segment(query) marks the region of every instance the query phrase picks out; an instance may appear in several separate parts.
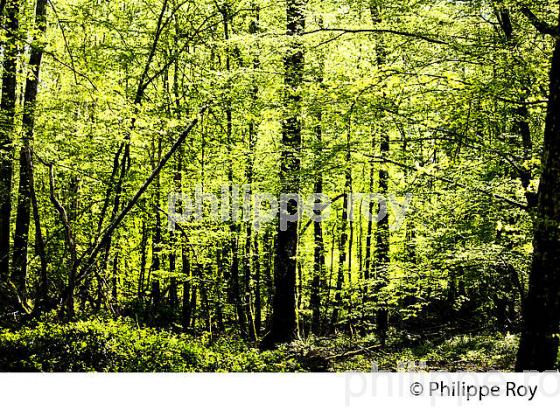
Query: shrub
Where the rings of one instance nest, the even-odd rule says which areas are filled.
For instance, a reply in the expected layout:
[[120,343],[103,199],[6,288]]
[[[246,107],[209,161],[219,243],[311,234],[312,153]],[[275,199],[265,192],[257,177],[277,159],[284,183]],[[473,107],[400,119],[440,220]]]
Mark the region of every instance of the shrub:
[[263,352],[250,348],[243,342],[223,338],[211,342],[209,337],[195,338],[189,336],[146,328],[138,328],[132,322],[125,320],[91,320],[65,324],[42,323],[16,331],[0,330],[0,371],[87,372],[192,372],[196,371],[229,372],[293,371],[298,369],[296,362],[288,359],[282,350]]

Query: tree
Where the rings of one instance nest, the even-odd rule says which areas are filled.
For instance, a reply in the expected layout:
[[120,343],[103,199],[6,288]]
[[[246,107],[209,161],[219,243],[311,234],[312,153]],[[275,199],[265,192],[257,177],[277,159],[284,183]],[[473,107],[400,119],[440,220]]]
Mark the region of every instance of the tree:
[[[282,152],[280,176],[280,186],[283,193],[299,192],[300,182],[299,178],[302,123],[301,122],[301,89],[303,81],[304,53],[300,38],[305,28],[305,2],[301,0],[287,0],[286,4],[287,22],[287,34],[289,38],[288,50],[284,60],[285,104],[285,117],[282,123]],[[277,233],[277,242],[275,267],[273,309],[271,328],[265,342],[266,346],[278,343],[292,341],[296,336],[296,261],[298,234],[298,222],[289,221],[284,230],[279,221]],[[298,212],[297,205],[291,199],[286,206],[287,214],[292,215]]]
[[539,185],[533,243],[533,259],[529,279],[529,287],[527,296],[523,306],[523,325],[516,365],[516,371],[531,370],[545,371],[555,368],[558,352],[558,332],[560,321],[560,148],[560,24],[552,29],[539,20],[526,8],[524,13],[529,16],[536,28],[544,34],[553,34],[555,42],[549,76],[550,81],[549,88],[548,105],[545,123],[542,165],[542,172]]
[[[47,0],[37,0],[35,15],[35,21],[37,34],[33,41],[29,64],[30,71],[25,86],[23,122],[24,131],[23,142],[20,152],[20,161],[18,203],[14,242],[13,269],[13,279],[20,297],[25,301],[26,295],[26,286],[28,262],[29,231],[31,218],[31,211],[34,193],[33,145],[32,147],[34,133],[37,97],[40,70],[43,53],[44,36],[46,29],[46,18]],[[36,234],[41,235],[40,229]],[[35,219],[39,218],[36,214]]]
[[21,5],[19,0],[7,0],[5,4],[6,20],[6,36],[2,78],[2,92],[0,100],[0,280],[5,283],[9,279],[11,251],[10,237],[12,202],[12,185],[14,142],[14,121],[16,106],[17,78],[17,65],[19,52],[18,45],[19,13]]

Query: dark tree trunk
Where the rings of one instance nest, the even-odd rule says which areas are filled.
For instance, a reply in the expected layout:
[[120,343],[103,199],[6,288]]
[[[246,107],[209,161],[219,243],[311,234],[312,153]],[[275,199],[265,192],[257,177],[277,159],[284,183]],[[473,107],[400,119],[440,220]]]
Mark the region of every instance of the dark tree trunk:
[[112,278],[112,285],[111,289],[112,303],[116,304],[117,303],[118,295],[118,263],[119,259],[118,252],[114,257],[113,263]]
[[546,117],[542,165],[542,173],[539,186],[533,244],[534,251],[529,281],[529,290],[523,308],[523,325],[516,366],[516,371],[531,370],[545,371],[555,368],[558,350],[558,339],[557,335],[560,321],[560,40],[556,39],[550,72],[550,84],[548,108]]
[[61,202],[57,199],[56,194],[54,168],[51,163],[49,166],[49,183],[50,199],[59,216],[59,218],[64,227],[65,233],[65,241],[70,254],[70,261],[69,265],[67,285],[62,295],[62,301],[60,315],[64,317],[65,316],[67,320],[72,320],[74,316],[74,292],[76,285],[76,278],[78,266],[78,262],[77,247],[74,234],[68,218],[68,214]]
[[41,63],[43,52],[43,36],[46,30],[46,12],[47,0],[37,0],[35,22],[38,34],[33,41],[29,64],[30,73],[26,81],[24,100],[24,109],[22,122],[24,131],[23,145],[20,154],[20,170],[18,202],[14,242],[13,279],[22,300],[26,300],[26,288],[29,238],[29,230],[31,219],[33,168],[32,158],[33,154],[33,149],[32,145],[35,121],[35,111]]
[[170,279],[169,292],[169,304],[172,309],[176,308],[178,304],[178,288],[177,281],[176,277],[171,277]]
[[[312,312],[311,331],[316,335],[321,334],[321,300],[322,284],[325,274],[325,248],[323,235],[322,222],[315,221],[313,225],[314,227],[314,253],[313,274],[311,284],[310,304]],[[322,152],[322,114],[321,101],[317,101],[316,106],[315,119],[317,123],[315,127],[315,133],[317,148],[315,163],[315,171],[317,174],[314,189],[314,193],[319,194],[323,194],[323,180],[320,159]],[[324,57],[320,56],[321,60],[319,64],[318,73],[316,80],[318,84],[323,85]],[[321,216],[321,211],[314,211],[317,216]]]
[[191,322],[189,326],[190,327],[195,328],[196,324],[197,304],[197,300],[198,286],[194,284],[191,288],[191,297],[189,305],[190,316]]
[[147,223],[143,220],[142,227],[142,235],[140,245],[140,251],[141,255],[140,264],[140,268],[138,282],[138,286],[137,293],[139,300],[143,300],[145,293],[145,277],[147,262],[147,257],[148,235],[148,230]]
[[[389,242],[390,238],[389,231],[389,218],[388,214],[378,222],[376,234],[375,276],[376,281],[375,292],[376,295],[386,284],[388,280],[387,276],[390,259],[389,254],[390,246]],[[388,311],[384,304],[380,304],[376,313],[377,332],[382,344],[385,344],[388,327]],[[385,160],[378,173],[379,184],[379,193],[382,197],[387,199],[389,176],[387,168],[388,164]],[[381,144],[380,151],[382,157],[385,158],[389,152],[389,138],[388,134],[384,134]],[[379,211],[381,212],[383,207],[387,210],[387,204],[385,199],[379,202]]]
[[[365,251],[365,261],[364,278],[366,281],[366,290],[367,288],[367,281],[371,278],[372,258],[372,248],[373,226],[373,218],[368,218],[366,238]],[[369,187],[369,193],[372,194],[374,187],[374,178],[375,172],[374,161],[371,161],[370,164]],[[368,214],[372,216],[374,209],[374,201],[368,201]],[[372,145],[375,150],[375,138],[373,138]]]
[[243,275],[244,281],[244,298],[245,316],[247,320],[248,339],[252,341],[256,340],[256,333],[252,310],[252,280],[251,251],[252,233],[251,224],[250,221],[247,225],[245,242]]
[[232,231],[231,246],[231,261],[229,274],[230,286],[230,297],[231,303],[233,303],[235,308],[239,329],[244,335],[246,332],[246,319],[244,307],[241,298],[239,279],[239,259],[238,242],[239,230],[237,225],[232,224],[231,233]]
[[[256,335],[255,324],[253,319],[252,304],[252,267],[252,251],[252,244],[253,238],[252,221],[247,221],[246,226],[243,267],[243,286],[245,314],[247,321],[248,338],[253,341],[256,340]],[[255,147],[255,132],[254,125],[251,121],[249,125],[249,138],[246,173],[247,184],[250,188],[246,192],[249,196],[252,195],[253,171],[253,157],[252,157]]]
[[[256,341],[259,326],[256,325],[253,316],[252,279],[254,275],[253,270],[255,267],[253,262],[258,259],[258,255],[254,254],[257,249],[252,247],[253,237],[252,222],[248,221],[246,227],[244,269],[244,295],[245,313],[247,318],[248,334],[249,340]],[[256,143],[256,129],[257,125],[252,118],[248,125],[248,144],[246,174],[247,184],[249,188],[248,195],[252,194],[254,159]],[[255,81],[251,90],[252,103],[251,112],[255,114],[255,119],[257,116],[257,109],[256,105],[258,97],[258,87]],[[250,24],[249,31],[250,34],[256,34],[258,30],[258,23],[259,19],[258,10],[253,10],[254,16]],[[256,72],[260,64],[258,56],[254,56],[253,61],[253,68]]]
[[[388,280],[387,276],[389,264],[390,237],[389,230],[389,218],[388,213],[384,218],[377,222],[375,256],[375,285],[373,291],[374,296],[378,302],[376,317],[377,332],[382,345],[385,345],[388,327],[388,310],[384,303],[379,303],[378,294],[386,285]],[[390,150],[390,141],[388,132],[383,129],[385,125],[381,125],[382,133],[380,147],[380,154],[383,160],[378,173],[378,193],[384,198],[387,198],[389,178],[387,157]],[[383,70],[386,59],[386,52],[382,36],[380,36],[375,47],[377,56],[376,66],[378,70]],[[377,2],[371,1],[369,5],[371,18],[373,24],[379,24],[382,20],[382,11],[381,7]],[[387,210],[387,204],[384,199],[379,204],[378,211]],[[382,116],[379,120],[383,120]]]
[[161,294],[160,281],[158,280],[153,280],[151,286],[152,311],[155,316],[159,310],[159,309],[161,301]]
[[271,231],[268,228],[263,236],[264,264],[263,268],[264,272],[264,277],[266,289],[266,326],[268,329],[271,325],[272,311],[272,303],[274,291],[274,262],[273,264],[275,245],[275,238]]
[[183,245],[182,250],[182,272],[184,276],[183,289],[182,312],[182,327],[185,332],[190,328],[191,318],[191,305],[190,301],[191,293],[191,282],[192,280],[190,270],[190,263],[188,251],[185,245]]
[[256,337],[260,335],[262,324],[262,308],[261,285],[261,268],[259,256],[259,246],[258,239],[255,235],[254,241],[253,262],[253,269],[255,288],[255,293],[254,297],[255,301],[255,314],[254,320],[256,333]]
[[[239,215],[232,215],[232,220],[230,224],[230,237],[228,247],[230,257],[230,261],[228,274],[229,288],[229,300],[234,306],[238,324],[238,328],[243,335],[247,335],[247,330],[246,313],[241,295],[240,276],[239,244],[241,228],[237,220]],[[232,102],[230,97],[225,99],[224,107],[226,119],[226,139],[228,146],[232,147],[234,143],[233,126],[233,121]],[[227,43],[230,38],[230,32],[232,21],[229,4],[225,3],[217,8],[222,16],[222,21],[224,33],[224,39]],[[231,155],[228,159],[228,179],[230,186],[231,202],[235,201],[239,199],[233,197],[236,193],[234,188],[233,161]],[[225,68],[227,72],[231,72],[231,51],[227,48],[225,51]]]
[[215,287],[214,303],[216,314],[216,322],[217,330],[221,333],[225,332],[224,314],[223,309],[224,305],[223,292],[224,287],[222,253],[222,249],[216,249],[216,265],[217,269],[216,274]]
[[[368,215],[370,215],[367,222],[365,246],[365,253],[364,257],[365,261],[364,272],[364,283],[363,287],[361,315],[362,319],[362,326],[366,326],[371,319],[371,315],[368,306],[372,298],[371,291],[372,268],[373,264],[373,254],[372,250],[373,244],[373,220],[372,216],[374,211],[374,201],[370,200],[368,202]],[[370,161],[369,182],[369,193],[373,194],[375,179],[375,171],[374,160]],[[374,136],[372,139],[372,153],[374,153],[376,145]]]
[[4,281],[8,278],[10,271],[10,227],[12,204],[11,196],[13,167],[14,145],[13,133],[16,101],[17,79],[17,62],[18,54],[17,39],[19,24],[18,20],[20,5],[20,0],[7,0],[5,5],[6,15],[5,23],[6,27],[4,49],[4,56],[2,80],[2,89],[0,105],[0,280]]
[[200,291],[202,307],[202,313],[205,325],[206,330],[212,334],[213,328],[212,317],[210,307],[208,291],[208,283],[210,282],[212,269],[211,270],[211,265],[202,266],[204,265],[200,265],[196,268],[200,270],[199,276],[200,278],[199,287]]
[[[348,271],[348,281],[351,280],[350,275],[351,263],[350,265],[351,255],[348,258],[348,263],[346,266],[347,255],[347,251],[351,251],[351,246],[346,247],[349,243],[349,235],[347,231],[349,218],[348,212],[351,206],[352,177],[351,162],[350,139],[350,129],[347,136],[347,149],[345,159],[346,164],[345,175],[345,188],[343,200],[343,205],[340,230],[338,271],[333,313],[331,319],[331,324],[333,328],[336,326],[339,318],[340,309],[342,308],[342,291],[345,278],[345,264]],[[350,231],[352,234],[352,226]]]
[[[348,253],[347,272],[347,277],[349,290],[348,291],[348,308],[347,312],[348,316],[348,330],[353,333],[353,324],[352,313],[354,309],[352,297],[353,296],[352,267],[353,255],[354,233],[354,228],[353,217],[349,217],[349,222]],[[347,164],[346,179],[346,189],[352,196],[353,188],[352,170],[351,139],[351,118],[349,120],[347,139],[347,147],[346,160]],[[354,213],[352,198],[351,196],[347,211]]]
[[[37,253],[40,259],[40,280],[34,308],[34,313],[38,313],[47,307],[49,294],[48,262],[44,238],[42,233],[41,222],[38,204],[33,176],[30,181],[30,187],[35,233],[35,238]],[[32,158],[29,158],[28,162],[32,162]]]
[[[282,146],[280,180],[280,185],[283,193],[298,193],[300,185],[299,181],[301,137],[302,126],[301,121],[301,88],[303,84],[304,56],[299,37],[303,34],[305,26],[305,18],[304,14],[305,0],[287,0],[287,34],[291,39],[291,44],[284,59],[285,75],[285,117],[282,123]],[[278,224],[278,233],[274,283],[275,292],[273,302],[272,322],[270,332],[262,344],[267,347],[279,343],[292,341],[296,336],[296,260],[298,236],[298,222],[288,222],[285,230]],[[297,206],[290,200],[287,207],[288,214],[293,214],[297,213]]]
[[[310,304],[312,311],[312,319],[311,330],[315,335],[319,335],[321,332],[321,286],[325,273],[325,253],[323,237],[322,222],[314,222],[314,255],[313,276],[311,286]],[[320,175],[315,185],[315,193],[322,193],[322,178]]]
[[[513,122],[512,131],[520,136],[521,144],[523,151],[523,162],[520,167],[516,171],[525,193],[528,208],[532,209],[536,207],[537,203],[537,199],[535,193],[530,190],[531,181],[533,176],[531,161],[533,154],[533,146],[530,127],[530,115],[526,103],[526,96],[524,95],[531,85],[528,78],[519,76],[516,70],[512,68],[510,75],[515,77],[511,84],[521,83],[522,91],[519,97],[519,105],[511,109],[514,118]],[[511,67],[518,67],[524,64],[518,53],[518,49],[519,45],[515,38],[514,33],[510,10],[499,0],[494,5],[497,18],[503,33],[505,46],[509,49],[512,60]]]
[[347,254],[347,246],[348,238],[347,227],[348,217],[349,195],[349,172],[347,169],[346,174],[345,191],[343,201],[343,207],[341,215],[340,236],[338,247],[338,269],[336,287],[334,298],[334,306],[331,318],[331,325],[333,329],[335,328],[339,319],[340,310],[342,306],[342,292],[345,279],[345,269]]

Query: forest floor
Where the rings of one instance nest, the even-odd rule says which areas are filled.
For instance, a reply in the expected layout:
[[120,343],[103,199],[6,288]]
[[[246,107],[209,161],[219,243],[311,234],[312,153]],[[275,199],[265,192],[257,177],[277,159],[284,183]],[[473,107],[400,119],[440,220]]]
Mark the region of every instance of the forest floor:
[[343,334],[322,338],[309,338],[281,346],[276,350],[262,351],[235,336],[214,336],[207,333],[195,336],[139,327],[129,320],[94,319],[66,324],[57,324],[50,321],[41,321],[17,330],[0,329],[0,371],[49,371],[204,372],[281,372],[408,371],[512,371],[518,339],[516,335],[498,333],[472,334],[460,334],[447,338],[443,336],[429,340],[402,342],[407,339],[405,333],[393,331],[389,336],[386,346],[381,347],[374,336],[353,337]]
[[354,340],[344,337],[335,338],[329,342],[335,346],[326,348],[339,353],[332,355],[330,371],[447,371],[451,372],[462,371],[512,371],[514,364],[518,341],[518,337],[512,334],[492,333],[483,334],[459,334],[448,338],[442,337],[432,340],[404,343],[395,339],[394,344],[390,338],[386,346],[372,345],[368,338]]

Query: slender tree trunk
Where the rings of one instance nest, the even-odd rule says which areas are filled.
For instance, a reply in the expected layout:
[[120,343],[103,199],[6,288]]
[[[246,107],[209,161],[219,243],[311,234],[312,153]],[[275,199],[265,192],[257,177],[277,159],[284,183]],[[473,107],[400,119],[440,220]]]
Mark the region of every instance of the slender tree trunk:
[[230,289],[231,301],[235,307],[238,325],[242,334],[246,334],[246,321],[245,310],[241,298],[241,293],[239,281],[239,260],[238,237],[238,224],[232,224],[232,238],[230,242],[230,253],[231,257],[230,272]]
[[138,281],[137,295],[139,300],[143,300],[145,295],[145,277],[147,262],[148,233],[148,229],[146,221],[143,221],[142,226],[142,230],[140,246],[140,251],[141,255],[140,260],[140,269]]
[[158,280],[152,280],[151,287],[152,310],[152,312],[154,319],[159,309],[161,301],[161,292],[160,281]]
[[169,297],[169,305],[173,310],[174,311],[178,304],[178,291],[177,278],[175,277],[171,277],[170,279],[169,292],[168,299]]
[[[40,260],[40,281],[33,313],[38,313],[47,307],[49,294],[48,262],[44,238],[42,233],[41,222],[38,203],[35,188],[34,180],[32,175],[30,182],[30,188],[32,205],[34,222],[36,247]],[[33,161],[30,157],[29,162]]]
[[348,131],[347,148],[345,160],[346,161],[345,176],[345,187],[343,201],[343,207],[341,217],[339,248],[338,253],[339,257],[337,281],[333,313],[331,319],[331,324],[334,329],[339,319],[339,314],[342,307],[342,292],[345,279],[345,266],[348,270],[348,280],[351,280],[349,272],[351,268],[350,262],[351,254],[348,258],[348,264],[346,263],[347,257],[347,251],[352,250],[349,246],[349,235],[347,231],[349,218],[348,210],[351,206],[352,177],[351,166],[350,137],[350,131]]
[[[325,279],[325,248],[323,236],[322,222],[316,221],[313,223],[314,229],[314,253],[313,274],[311,284],[310,304],[312,312],[312,316],[311,331],[316,335],[321,334],[321,301],[322,283]],[[316,106],[315,119],[317,123],[315,127],[315,135],[317,147],[315,165],[316,179],[314,187],[314,193],[319,194],[323,194],[323,179],[320,161],[322,150],[322,110],[321,101],[317,101]],[[320,87],[323,85],[324,57],[320,56],[321,60],[319,64],[318,73],[316,80]],[[320,216],[322,211],[315,211],[316,215]]]
[[32,158],[33,154],[32,144],[35,124],[35,112],[41,63],[43,52],[43,38],[46,28],[46,12],[47,0],[37,0],[35,22],[38,34],[33,40],[29,64],[30,73],[27,78],[25,90],[23,120],[23,145],[20,152],[20,168],[18,202],[15,232],[14,242],[13,279],[22,300],[26,300],[26,288],[29,238],[29,230],[31,219],[33,168]]
[[[366,288],[368,280],[371,278],[372,266],[372,249],[373,227],[373,218],[368,218],[366,238],[365,251],[365,263],[364,278],[366,281]],[[369,187],[369,193],[372,194],[374,187],[374,178],[375,172],[374,161],[371,161],[370,164]],[[374,201],[368,201],[368,214],[372,216],[374,209]],[[375,149],[375,138],[373,138],[372,145],[373,149]]]
[[211,265],[209,264],[205,266],[201,266],[200,271],[200,282],[199,286],[201,297],[202,308],[202,312],[206,330],[212,334],[213,328],[212,315],[211,313],[209,300],[208,289],[208,284],[211,279]]
[[244,299],[245,315],[247,319],[247,327],[249,340],[254,341],[256,338],[255,324],[253,319],[252,306],[252,278],[251,261],[252,257],[251,252],[252,234],[251,223],[249,222],[247,226],[245,242],[243,276],[244,280]]
[[253,246],[253,269],[255,289],[255,293],[254,297],[255,301],[255,315],[254,319],[256,334],[257,338],[260,334],[262,325],[262,308],[261,285],[261,273],[259,253],[259,247],[258,238],[259,237],[255,236]]
[[[247,328],[246,312],[241,295],[240,276],[239,245],[241,229],[237,221],[238,215],[232,215],[232,220],[230,224],[230,236],[229,243],[230,257],[229,282],[230,302],[234,304],[239,330],[245,337],[248,333]],[[228,97],[225,102],[226,128],[226,139],[228,147],[232,147],[234,143],[233,136],[233,122],[232,101]],[[222,16],[222,21],[224,33],[224,39],[226,43],[230,40],[231,16],[229,4],[225,3],[218,8]],[[233,162],[231,154],[228,159],[228,180],[230,185],[231,203],[238,201],[234,187]],[[225,49],[225,68],[227,72],[231,72],[231,53],[229,49]]]
[[190,266],[189,253],[185,245],[183,245],[182,250],[182,272],[184,277],[183,288],[182,313],[182,327],[184,332],[188,331],[190,327],[191,321],[191,305],[190,301],[191,293],[191,285],[192,279],[190,270]]
[[[372,216],[374,211],[374,201],[370,200],[368,203],[368,214],[371,217],[368,218],[367,225],[365,247],[365,252],[364,285],[362,299],[362,318],[363,326],[366,326],[368,321],[371,319],[368,309],[368,304],[371,300],[371,281],[372,277],[373,255],[372,249],[373,245],[373,220]],[[373,194],[375,179],[375,173],[374,160],[370,161],[369,184],[369,193]],[[376,142],[374,136],[372,139],[372,151],[375,152]]]
[[349,118],[347,141],[347,152],[346,156],[347,168],[347,185],[346,190],[351,194],[347,212],[350,211],[351,217],[349,217],[348,257],[347,268],[348,292],[348,329],[352,334],[353,328],[352,313],[354,309],[353,304],[353,292],[352,271],[354,235],[354,227],[353,216],[354,212],[352,195],[353,191],[352,166],[351,143],[351,119]]
[[[376,298],[379,292],[386,286],[388,280],[389,254],[390,246],[389,221],[388,212],[386,212],[386,216],[377,223],[376,237],[375,270],[375,279],[374,294]],[[390,150],[390,141],[388,131],[383,129],[384,125],[379,126],[382,133],[380,147],[380,155],[384,159],[378,173],[378,192],[383,198],[387,198],[389,178],[388,163],[385,159],[388,155]],[[382,345],[385,345],[388,327],[388,310],[384,303],[380,303],[377,297],[378,305],[376,315],[377,332]],[[386,51],[384,45],[383,38],[380,36],[375,47],[377,56],[377,69],[382,70],[385,64],[386,56]],[[377,24],[382,21],[382,12],[381,7],[377,2],[371,1],[369,5],[371,17],[373,24]],[[387,210],[387,204],[385,199],[380,201],[378,211]]]
[[268,329],[271,325],[272,311],[272,303],[274,292],[274,262],[273,264],[275,245],[275,238],[271,231],[268,228],[265,232],[263,239],[264,261],[264,277],[266,289],[266,326]]
[[18,18],[21,5],[19,0],[7,0],[5,6],[6,17],[5,22],[6,30],[5,34],[3,71],[2,76],[2,91],[0,99],[0,280],[5,281],[10,276],[10,230],[12,203],[11,199],[14,149],[14,138],[13,133],[16,102],[17,78],[17,61],[19,53],[17,42],[19,23]]
[[[533,156],[533,146],[530,127],[530,115],[526,104],[525,91],[532,85],[527,83],[527,79],[517,75],[516,82],[512,81],[512,85],[517,82],[521,83],[522,91],[519,97],[519,104],[512,109],[513,119],[512,131],[520,136],[523,153],[523,162],[520,169],[516,170],[523,188],[527,202],[528,208],[533,209],[537,206],[537,199],[535,193],[530,190],[532,175],[532,169],[531,160]],[[524,64],[518,53],[518,46],[514,33],[510,10],[505,5],[502,0],[496,0],[494,6],[497,19],[504,35],[505,45],[510,52],[512,60],[512,67],[517,67]],[[514,76],[518,73],[513,69],[509,74]]]
[[[310,304],[312,311],[312,319],[311,330],[315,335],[319,335],[321,332],[321,298],[322,284],[325,274],[325,252],[323,236],[322,223],[320,222],[314,222],[314,253],[313,276],[311,286]],[[322,179],[320,176],[315,185],[315,193],[322,193]]]
[[65,241],[70,253],[70,259],[67,284],[66,288],[62,297],[61,315],[65,315],[67,320],[72,320],[74,316],[74,292],[76,285],[76,278],[78,266],[78,261],[77,248],[74,234],[65,208],[56,196],[54,169],[52,163],[49,167],[49,181],[50,199],[59,216],[59,218],[64,227],[65,233]]
[[224,285],[223,274],[222,249],[216,249],[216,265],[217,269],[216,271],[215,290],[214,303],[216,314],[216,322],[217,330],[221,333],[225,332],[224,314],[223,309],[224,305],[223,292]]
[[[389,230],[389,218],[388,213],[377,223],[376,240],[375,271],[376,284],[374,293],[377,295],[383,287],[385,287],[388,280],[389,253],[390,247],[389,241],[390,237]],[[388,327],[388,311],[382,302],[377,310],[376,319],[378,335],[383,345],[385,344]],[[379,184],[379,193],[382,197],[387,198],[388,189],[389,175],[386,160],[381,167],[378,174]],[[389,138],[388,134],[384,134],[381,144],[380,153],[384,159],[389,153]],[[381,214],[383,206],[387,210],[387,204],[385,199],[379,203],[379,210]]]
[[[348,192],[346,191],[344,195],[343,204],[343,209],[341,215],[340,235],[338,245],[338,264],[336,288],[334,298],[334,306],[331,318],[331,327],[334,329],[338,323],[340,311],[342,304],[342,292],[345,279],[345,274],[344,270],[346,262],[346,255],[348,237],[347,228],[348,215],[347,211],[348,207]],[[349,186],[345,183],[345,190]]]
[[111,291],[112,303],[116,305],[118,298],[118,268],[119,256],[118,252],[117,252],[114,257],[113,263],[112,276],[112,284]]
[[[258,255],[251,254],[257,250],[251,246],[253,241],[252,221],[247,221],[246,226],[244,269],[244,277],[245,313],[247,318],[248,332],[248,336],[250,340],[256,340],[258,329],[253,319],[252,282],[254,266],[251,265],[256,257],[258,261]],[[246,173],[247,185],[249,186],[248,197],[252,195],[253,174],[255,149],[256,145],[256,129],[257,125],[251,117],[248,126],[248,144]],[[251,111],[256,116],[258,93],[258,87],[255,80],[251,89]],[[253,9],[254,16],[250,24],[249,33],[255,35],[258,31],[259,15],[257,10]],[[259,67],[260,63],[257,54],[253,58],[253,68],[255,72]]]

